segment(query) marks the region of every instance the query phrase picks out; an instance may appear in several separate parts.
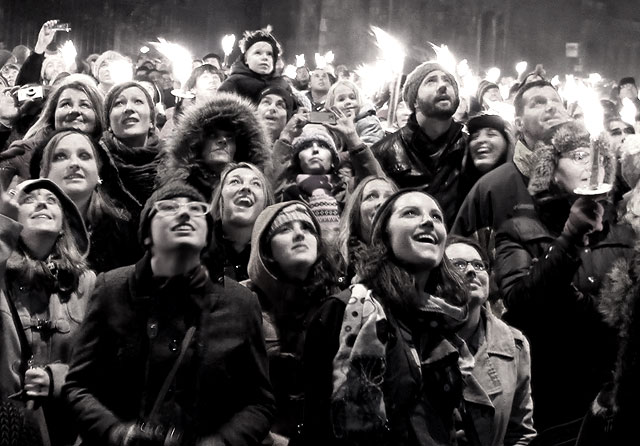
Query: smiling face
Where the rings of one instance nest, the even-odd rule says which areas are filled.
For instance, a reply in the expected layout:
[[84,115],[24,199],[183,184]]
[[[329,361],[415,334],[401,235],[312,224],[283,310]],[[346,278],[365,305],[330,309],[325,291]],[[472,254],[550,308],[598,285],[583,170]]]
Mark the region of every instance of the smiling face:
[[77,134],[71,134],[62,138],[54,149],[51,163],[47,177],[57,184],[72,200],[77,201],[90,196],[97,186],[99,179],[98,168],[93,147],[88,139],[85,135]]
[[56,130],[72,128],[88,133],[94,132],[96,124],[96,115],[94,107],[89,98],[85,93],[79,90],[71,88],[66,88],[60,95],[56,104],[54,115],[54,127]]
[[[459,269],[460,274],[462,275],[469,289],[470,296],[469,304],[471,308],[478,307],[485,303],[489,295],[489,274],[487,270],[476,270],[471,263],[467,263],[464,269]],[[464,243],[454,243],[446,248],[446,256],[451,260],[453,264],[468,262],[483,262],[482,258],[475,248]]]
[[300,167],[301,171],[306,174],[324,174],[331,171],[332,159],[332,154],[330,149],[321,141],[312,141],[299,153]]
[[212,136],[206,141],[203,149],[202,156],[204,163],[212,169],[218,169],[234,160],[236,149],[235,135],[231,132],[223,130],[216,130]]
[[488,127],[473,133],[469,140],[469,146],[472,159],[474,165],[481,173],[485,173],[494,168],[502,158],[507,148],[507,142],[502,134],[498,130]]
[[268,42],[260,41],[253,44],[247,51],[245,57],[246,63],[250,70],[263,75],[270,74],[273,70],[274,66],[273,55],[273,48]]
[[381,179],[375,179],[367,183],[362,191],[362,195],[360,207],[360,239],[368,243],[370,236],[371,226],[377,210],[386,199],[394,193],[392,185],[386,181]]
[[434,70],[427,74],[418,88],[415,107],[417,112],[429,118],[440,119],[449,119],[455,112],[458,107],[459,103],[455,88],[450,77],[444,72],[440,70]]
[[341,111],[350,119],[355,120],[358,109],[357,96],[355,92],[352,89],[345,85],[339,85],[334,92],[334,105]]
[[243,227],[252,226],[260,213],[265,207],[265,186],[260,178],[251,169],[245,168],[237,168],[226,175],[221,192],[222,220],[223,228],[230,225]]
[[279,136],[287,122],[287,106],[285,101],[281,96],[274,94],[266,94],[260,101],[258,105],[258,113],[262,120],[266,125],[271,134],[277,138]]
[[419,192],[409,192],[397,198],[393,206],[387,226],[387,232],[393,254],[398,260],[413,268],[420,269],[431,269],[439,265],[442,260],[447,234],[443,214],[439,206],[431,197]]
[[[192,215],[186,206],[181,206],[177,213],[172,213],[156,211],[151,221],[150,230],[151,236],[152,248],[154,255],[161,252],[168,252],[185,249],[189,250],[200,251],[207,245],[207,223],[205,215]],[[180,203],[190,203],[192,199],[184,197],[177,197],[170,199]]]
[[37,189],[21,197],[19,203],[18,222],[23,225],[21,237],[27,240],[30,236],[44,233],[52,235],[56,235],[61,231],[63,215],[60,203],[56,195],[46,189]]
[[149,132],[152,127],[151,113],[151,109],[144,92],[139,87],[130,87],[124,89],[115,99],[109,115],[109,120],[111,128],[115,136],[132,147],[139,147],[143,145]]
[[312,265],[316,262],[318,255],[318,240],[314,228],[306,222],[298,221],[284,223],[275,233],[270,240],[270,246],[273,257],[282,272],[289,278],[306,277]]

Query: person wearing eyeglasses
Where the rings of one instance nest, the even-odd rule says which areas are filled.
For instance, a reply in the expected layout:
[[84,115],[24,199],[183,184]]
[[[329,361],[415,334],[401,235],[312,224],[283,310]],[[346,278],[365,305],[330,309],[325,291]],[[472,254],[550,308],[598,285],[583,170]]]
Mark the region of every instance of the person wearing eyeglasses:
[[458,335],[463,338],[475,360],[472,373],[464,375],[463,398],[482,445],[491,446],[528,445],[536,434],[533,424],[533,402],[531,396],[531,376],[530,349],[528,341],[520,331],[509,326],[495,316],[486,305],[489,294],[491,278],[488,255],[475,240],[453,235],[447,238],[445,254],[464,279],[468,287],[469,297],[469,315],[466,322],[457,330]]
[[[593,175],[596,183],[613,183],[615,175],[615,158],[605,134],[594,141],[581,123],[571,121],[555,127],[548,144],[540,143],[534,152],[532,175],[528,187],[535,206],[520,208],[514,217],[505,223],[496,236],[496,276],[507,309],[504,320],[522,331],[530,341],[532,364],[532,393],[534,404],[534,421],[541,444],[560,444],[561,440],[569,442],[575,439],[585,415],[603,387],[610,379],[615,362],[616,342],[615,333],[606,326],[598,309],[601,281],[616,260],[630,256],[635,237],[630,226],[614,223],[607,195],[578,195],[575,190],[580,187],[588,189]],[[592,167],[592,149],[599,147],[598,168]]]
[[145,204],[140,219],[139,238],[147,253],[137,264],[114,270],[99,276],[86,321],[81,328],[64,391],[77,422],[84,444],[99,445],[256,445],[266,436],[274,415],[274,399],[269,380],[265,342],[263,337],[260,305],[254,294],[233,280],[212,280],[200,257],[210,241],[213,224],[210,206],[196,189],[181,182],[172,182],[156,190]]
[[89,246],[88,235],[78,209],[66,194],[55,184],[47,179],[24,181],[10,192],[0,191],[0,395],[11,398],[24,407],[31,404],[42,408],[51,446],[72,445],[77,438],[77,429],[61,395],[61,391],[70,362],[70,351],[77,337],[95,281],[95,275],[89,268],[85,259]]

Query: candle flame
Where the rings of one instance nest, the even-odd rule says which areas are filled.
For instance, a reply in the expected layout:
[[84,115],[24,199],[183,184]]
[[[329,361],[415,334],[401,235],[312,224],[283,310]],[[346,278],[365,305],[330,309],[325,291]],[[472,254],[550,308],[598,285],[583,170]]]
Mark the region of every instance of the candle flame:
[[148,53],[150,50],[149,46],[143,45],[140,49],[139,51],[144,54]]
[[569,104],[577,101],[578,97],[578,86],[575,77],[572,75],[565,75],[565,85],[561,88],[559,92],[562,98]]
[[283,76],[287,77],[291,79],[295,79],[296,77],[296,66],[289,64],[284,68],[283,72]]
[[500,69],[496,67],[492,67],[487,71],[485,79],[493,83],[497,83],[500,78],[501,73]]
[[560,79],[558,75],[554,75],[550,82],[555,88],[559,88],[558,87],[561,83]]
[[168,58],[172,66],[174,80],[175,79],[180,82],[182,87],[190,76],[192,69],[192,55],[186,48],[178,44],[165,40],[164,38],[158,37],[158,42],[150,42],[158,51]]
[[60,47],[59,51],[62,56],[67,72],[71,69],[73,64],[75,63],[75,59],[77,55],[77,51],[72,41],[68,40]]
[[306,64],[305,56],[304,54],[300,54],[295,56],[296,58],[296,67],[304,67]]
[[595,140],[604,130],[604,121],[603,123],[604,111],[601,102],[595,90],[587,86],[583,83],[578,83],[578,102],[584,114],[584,123],[592,139]]
[[622,107],[620,111],[620,115],[622,120],[626,123],[634,126],[636,121],[637,108],[631,99],[625,97],[622,100]]
[[602,76],[598,73],[590,73],[588,79],[590,84],[593,85],[597,84],[598,83],[602,80]]
[[516,71],[518,75],[519,78],[521,74],[525,72],[528,66],[528,65],[527,61],[523,61],[525,60],[518,62],[515,66]]
[[315,53],[315,60],[316,68],[319,69],[324,69],[326,66],[327,65],[325,57],[319,53]]
[[233,50],[235,44],[236,38],[237,37],[233,34],[229,34],[223,36],[221,43],[222,48],[225,55],[225,56],[229,56]]
[[380,28],[371,25],[371,30],[376,39],[376,43],[382,54],[380,59],[386,61],[391,72],[397,74],[402,73],[404,65],[404,60],[406,55],[404,47],[399,40]]

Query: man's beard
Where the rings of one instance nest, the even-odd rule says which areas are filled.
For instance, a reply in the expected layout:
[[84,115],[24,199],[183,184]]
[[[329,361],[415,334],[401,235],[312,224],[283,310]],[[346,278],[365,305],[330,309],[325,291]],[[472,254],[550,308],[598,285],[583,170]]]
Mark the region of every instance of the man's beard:
[[418,98],[416,109],[422,113],[426,117],[441,120],[446,120],[452,117],[457,109],[459,104],[459,98],[452,99],[447,107],[440,105],[440,102],[435,99],[429,101]]

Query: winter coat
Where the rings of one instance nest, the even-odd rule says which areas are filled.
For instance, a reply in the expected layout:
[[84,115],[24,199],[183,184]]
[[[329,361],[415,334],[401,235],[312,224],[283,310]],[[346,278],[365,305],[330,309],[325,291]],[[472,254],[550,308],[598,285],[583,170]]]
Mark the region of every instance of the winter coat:
[[371,146],[381,140],[385,135],[385,134],[380,121],[376,115],[376,111],[374,106],[372,104],[361,107],[356,117],[355,122],[356,132],[360,138],[366,145]]
[[532,369],[532,385],[536,427],[540,433],[545,429],[583,417],[602,386],[611,379],[616,349],[615,333],[605,324],[597,306],[597,297],[603,278],[616,259],[628,257],[631,253],[633,233],[630,227],[605,222],[603,231],[591,234],[587,248],[575,246],[561,233],[569,213],[570,201],[564,197],[555,197],[544,203],[538,203],[536,208],[521,209],[515,217],[505,223],[496,236],[496,275],[508,311],[504,317],[507,322],[522,330],[531,343]]
[[189,438],[213,441],[210,437],[217,436],[224,444],[241,445],[258,445],[267,432],[274,412],[273,397],[268,377],[266,354],[262,335],[259,305],[254,295],[234,281],[212,282],[203,266],[189,274],[162,280],[153,276],[148,254],[135,265],[117,269],[99,276],[94,294],[74,352],[64,391],[87,445],[106,445],[109,430],[118,423],[145,420],[168,374],[180,352],[180,345],[189,326],[196,326],[195,337],[153,422],[178,428]]
[[16,87],[32,83],[40,83],[41,70],[45,59],[45,53],[40,54],[32,51],[21,67],[15,82]]
[[[388,338],[386,349],[386,367],[382,386],[387,422],[385,432],[372,432],[364,444],[406,446],[404,445],[436,446],[452,444],[454,408],[459,406],[462,396],[462,379],[458,364],[459,355],[455,346],[443,334],[443,322],[439,316],[432,313],[400,317],[392,313],[385,307],[388,324],[378,325],[378,330]],[[339,340],[346,304],[351,296],[351,289],[347,289],[338,295],[327,299],[316,313],[307,330],[304,359],[305,387],[305,402],[303,436],[305,445],[350,445],[362,443],[335,437],[332,418],[331,399],[333,388],[333,362],[339,347]]]
[[302,360],[304,343],[307,327],[320,302],[325,296],[311,295],[309,290],[304,285],[294,284],[276,276],[265,263],[263,254],[260,249],[261,241],[270,227],[273,220],[281,209],[291,205],[290,201],[272,207],[260,214],[255,224],[251,243],[252,247],[248,269],[250,279],[245,284],[258,295],[262,309],[263,331],[266,340],[271,382],[274,387],[278,412],[272,429],[275,433],[289,438],[296,437],[298,426],[302,421],[304,394],[302,378]]
[[7,187],[17,175],[18,179],[14,180],[16,184],[30,178],[30,169],[31,159],[34,153],[43,150],[54,130],[43,130],[37,133],[32,138],[18,140],[13,142],[9,145],[8,150],[19,148],[25,152],[23,154],[10,158],[0,162],[0,174]]
[[164,143],[159,139],[155,130],[151,131],[144,147],[139,147],[133,148],[128,146],[121,141],[109,130],[103,133],[99,143],[112,157],[118,170],[120,177],[125,188],[139,203],[144,204],[150,196],[154,189],[160,155]]
[[[373,152],[385,172],[401,188],[415,187],[423,189],[435,197],[444,211],[447,228],[452,225],[459,208],[468,191],[462,189],[460,179],[463,157],[466,150],[467,136],[462,125],[453,121],[449,130],[436,141],[431,141],[419,126],[414,113],[410,117],[406,125],[398,131],[387,136],[372,147]],[[438,154],[434,159],[433,154]]]
[[270,151],[265,129],[258,117],[254,105],[234,94],[219,93],[204,105],[189,107],[179,119],[172,137],[168,140],[164,157],[158,172],[158,182],[161,184],[169,180],[180,179],[197,188],[207,199],[211,198],[212,192],[219,180],[219,176],[202,162],[202,151],[207,140],[212,137],[216,129],[223,129],[235,133],[236,150],[233,162],[248,162],[267,172],[271,167]]
[[[467,237],[472,236],[479,240],[489,253],[493,253],[495,246],[495,234],[505,221],[513,217],[519,207],[533,206],[533,200],[527,189],[529,179],[528,170],[522,169],[522,164],[513,161],[509,161],[481,177],[473,186],[461,205],[454,223],[451,229],[452,233]],[[515,149],[517,153],[526,153],[527,158],[531,152],[519,141]]]
[[509,326],[496,317],[487,308],[482,308],[482,321],[485,325],[485,337],[474,357],[475,363],[471,375],[464,375],[465,385],[463,389],[463,396],[466,403],[466,408],[473,422],[482,446],[509,446],[529,444],[536,434],[533,424],[533,402],[531,396],[531,371],[529,342],[520,331]]
[[231,68],[231,73],[227,79],[219,86],[218,92],[224,92],[235,93],[251,101],[256,107],[259,102],[261,92],[267,88],[274,87],[281,88],[291,93],[291,89],[287,81],[281,76],[276,75],[275,72],[265,75],[259,74],[251,70],[244,61],[242,54]]
[[[6,397],[21,390],[24,377],[20,375],[20,371],[28,367],[22,364],[22,351],[17,329],[7,299],[13,300],[32,351],[34,365],[45,367],[49,371],[52,382],[51,398],[47,398],[43,404],[49,432],[53,445],[66,445],[75,443],[77,432],[73,429],[74,424],[61,396],[61,389],[68,371],[68,364],[71,358],[71,350],[77,338],[80,324],[84,317],[88,300],[93,290],[96,275],[90,270],[82,276],[76,291],[67,296],[56,293],[45,295],[43,289],[34,289],[25,283],[6,283],[4,275],[7,259],[17,244],[22,229],[22,225],[0,214],[0,256],[2,263],[2,287],[0,293],[0,331],[2,335],[0,351],[0,387],[2,395]],[[46,312],[51,328],[44,328],[40,317]],[[46,299],[46,310],[41,307]]]

